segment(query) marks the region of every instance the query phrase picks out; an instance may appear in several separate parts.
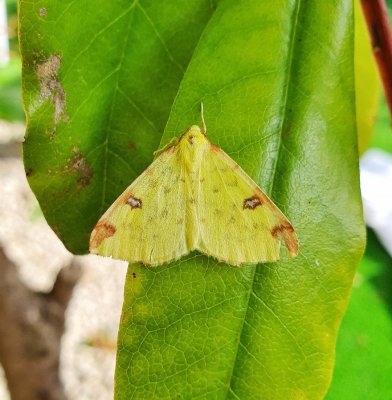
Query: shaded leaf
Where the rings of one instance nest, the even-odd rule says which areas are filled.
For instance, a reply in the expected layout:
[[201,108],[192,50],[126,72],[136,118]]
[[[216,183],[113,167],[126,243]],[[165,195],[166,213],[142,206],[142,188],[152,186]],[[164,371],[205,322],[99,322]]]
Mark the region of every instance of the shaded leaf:
[[380,88],[380,81],[376,64],[372,51],[370,38],[362,10],[360,0],[356,0],[354,8],[355,12],[355,71],[356,101],[357,129],[358,129],[358,145],[360,156],[367,149],[370,142],[376,120],[376,116],[379,108]]

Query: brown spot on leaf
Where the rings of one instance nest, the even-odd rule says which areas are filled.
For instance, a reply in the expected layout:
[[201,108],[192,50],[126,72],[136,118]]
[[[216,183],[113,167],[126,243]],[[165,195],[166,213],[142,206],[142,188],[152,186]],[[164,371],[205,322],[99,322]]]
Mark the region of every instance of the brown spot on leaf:
[[106,221],[100,221],[95,227],[92,232],[92,234],[90,240],[90,250],[95,249],[97,249],[101,244],[103,240],[114,235],[116,231],[116,228],[112,225]]
[[260,197],[255,195],[243,201],[243,209],[249,209],[253,210],[257,207],[263,204],[263,202],[260,198]]
[[73,147],[71,151],[75,154],[68,164],[67,170],[75,173],[78,175],[77,182],[80,187],[84,187],[89,184],[93,175],[93,171],[92,171],[91,167],[87,161],[77,148]]
[[32,175],[33,171],[33,170],[31,167],[27,169],[26,170],[25,172],[27,177],[30,177]]
[[142,200],[137,198],[132,195],[129,195],[131,196],[127,199],[126,204],[130,205],[132,209],[141,208],[142,208]]
[[37,72],[40,82],[40,90],[39,103],[41,104],[48,99],[50,99],[54,107],[54,124],[56,125],[61,121],[67,121],[68,119],[65,113],[66,99],[66,94],[62,86],[58,80],[57,74],[61,63],[61,59],[59,55],[53,55],[37,66]]
[[287,222],[284,222],[273,227],[271,231],[272,236],[277,239],[284,239],[285,245],[291,256],[296,256],[298,253],[298,239],[294,230],[291,224]]
[[135,280],[136,278],[137,277],[135,272],[133,272],[132,275]]
[[42,17],[47,15],[47,9],[45,7],[41,7],[43,8],[40,8],[39,13],[40,16]]
[[213,190],[213,193],[218,193],[220,191],[218,187],[217,189],[216,186]]
[[136,150],[136,144],[132,142],[129,142],[128,144],[128,148],[131,150]]
[[187,140],[188,140],[189,143],[192,147],[193,143],[194,136],[190,135]]

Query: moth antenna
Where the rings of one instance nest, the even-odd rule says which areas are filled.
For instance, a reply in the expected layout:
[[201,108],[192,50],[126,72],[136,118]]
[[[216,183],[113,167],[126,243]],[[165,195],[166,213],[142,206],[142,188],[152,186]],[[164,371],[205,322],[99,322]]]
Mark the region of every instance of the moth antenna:
[[201,117],[202,121],[203,133],[206,134],[207,128],[206,129],[206,124],[204,118],[204,106],[202,101],[201,104]]

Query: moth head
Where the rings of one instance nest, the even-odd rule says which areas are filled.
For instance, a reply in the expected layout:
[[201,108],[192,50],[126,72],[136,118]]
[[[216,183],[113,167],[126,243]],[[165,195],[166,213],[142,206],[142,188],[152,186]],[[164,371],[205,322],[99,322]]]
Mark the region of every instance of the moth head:
[[206,137],[202,132],[199,126],[195,125],[193,125],[185,132],[180,140],[182,145],[189,149],[190,150],[196,149],[200,147],[200,145],[207,143],[207,139]]

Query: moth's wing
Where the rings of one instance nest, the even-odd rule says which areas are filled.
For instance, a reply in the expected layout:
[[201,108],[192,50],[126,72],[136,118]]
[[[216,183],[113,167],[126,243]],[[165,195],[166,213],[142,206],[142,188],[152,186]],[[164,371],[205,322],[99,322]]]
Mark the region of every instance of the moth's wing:
[[200,171],[201,177],[200,181],[198,211],[199,227],[199,242],[197,246],[199,250],[220,260],[233,265],[275,261],[279,259],[280,254],[280,240],[284,241],[290,256],[296,256],[298,251],[298,240],[295,232],[291,224],[278,208],[247,174],[225,153],[218,147],[211,145],[210,150],[207,150],[203,159]]
[[111,206],[98,222],[93,231],[90,240],[90,252],[104,256],[108,256],[134,263],[138,262],[154,266],[177,259],[189,252],[186,239],[186,227],[185,220],[186,206],[183,200],[185,188],[183,176],[184,172],[178,154],[178,148],[173,146],[159,156],[123,193]]

